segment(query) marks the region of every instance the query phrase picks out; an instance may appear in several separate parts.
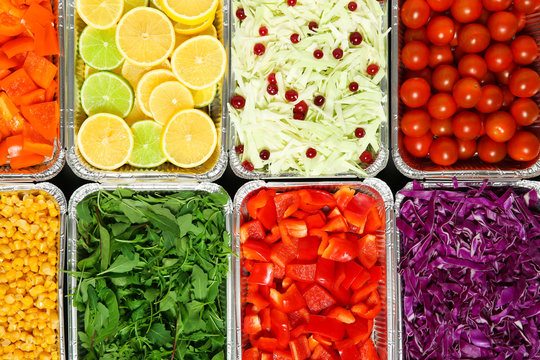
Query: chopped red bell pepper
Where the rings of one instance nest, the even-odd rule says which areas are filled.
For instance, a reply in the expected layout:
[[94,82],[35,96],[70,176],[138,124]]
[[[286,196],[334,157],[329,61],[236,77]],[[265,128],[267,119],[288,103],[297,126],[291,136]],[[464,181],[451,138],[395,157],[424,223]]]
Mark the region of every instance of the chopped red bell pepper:
[[296,211],[289,217],[293,218],[305,220],[310,214],[306,212],[301,210],[298,210]]
[[360,348],[359,346],[360,359],[364,360],[380,360],[380,358],[375,347],[372,340],[369,337]]
[[353,306],[351,309],[354,314],[360,317],[367,319],[372,319],[376,317],[380,312],[382,307],[381,305],[380,298],[377,291],[375,290],[368,297],[365,302],[361,302]]
[[342,286],[338,286],[334,285],[333,289],[331,291],[332,295],[336,301],[338,305],[344,306],[349,305],[351,297],[351,291],[343,288]]
[[276,210],[278,220],[289,217],[299,208],[300,200],[297,191],[292,191],[290,192],[282,193],[275,196],[274,199]]
[[303,294],[305,300],[308,307],[312,312],[317,313],[322,310],[330,307],[336,303],[335,299],[323,288],[317,284],[312,284]]
[[282,288],[285,290],[289,288],[294,282],[294,280],[288,277],[284,277],[281,283]]
[[247,201],[246,208],[250,217],[253,219],[258,219],[258,210],[266,205],[268,201],[271,201],[276,192],[272,190],[261,189],[257,194],[252,197]]
[[274,277],[273,270],[273,264],[269,263],[254,263],[252,270],[247,280],[248,283],[256,284],[261,285],[270,285],[273,281]]
[[294,339],[305,334],[306,332],[306,326],[307,325],[303,324],[298,326],[292,331],[291,332],[291,339]]
[[317,265],[315,277],[315,281],[319,284],[323,286],[328,289],[332,289],[334,281],[335,275],[335,263],[334,261],[322,258],[318,258]]
[[318,341],[314,339],[313,335],[311,335],[308,339],[308,343],[311,351],[313,354],[314,349],[319,345],[319,343]]
[[335,207],[329,212],[327,217],[330,219],[338,216],[343,216],[341,212],[338,207]]
[[278,222],[279,229],[281,234],[282,241],[292,247],[297,248],[298,244],[298,238],[300,238],[308,236],[308,229],[305,221],[300,219],[295,219],[292,218],[288,219],[284,219]]
[[264,206],[258,210],[257,215],[258,218],[266,229],[272,229],[276,225],[277,215],[275,204],[272,197]]
[[309,236],[298,239],[298,254],[297,261],[313,261],[317,259],[318,255],[318,249],[320,245],[321,241],[317,236],[311,236],[307,235]]
[[364,229],[364,233],[373,234],[378,230],[382,228],[383,222],[379,214],[379,212],[375,205],[368,214],[365,225]]
[[378,285],[377,283],[368,283],[358,290],[354,292],[351,300],[353,304],[356,304],[365,300],[369,297],[371,293],[377,289]]
[[306,329],[306,331],[311,333],[318,334],[325,336],[329,338],[334,341],[343,339],[345,332],[345,328],[343,323],[335,319],[323,316],[317,315],[311,315],[308,323]]
[[368,214],[369,214],[372,208],[376,206],[376,200],[370,196],[361,193],[357,193],[349,202],[344,210],[342,211],[348,223],[354,225],[357,229],[357,233],[363,233]]
[[285,267],[282,267],[276,264],[274,264],[274,278],[277,279],[283,279],[285,276]]
[[313,338],[320,344],[326,347],[330,347],[333,345],[333,341],[327,337],[323,335],[319,334],[312,334]]
[[302,309],[288,313],[288,316],[291,328],[295,328],[301,325],[304,325],[308,323],[310,314],[307,308],[302,308]]
[[281,234],[277,225],[274,225],[271,229],[270,233],[269,233],[265,236],[264,241],[269,244],[272,244],[276,242],[281,239]]
[[255,284],[248,284],[248,290],[246,298],[246,302],[254,305],[256,308],[261,309],[267,308],[270,304],[270,302],[263,297],[259,291],[259,286]]
[[270,289],[270,301],[273,307],[278,309],[286,313],[289,313],[300,309],[306,306],[305,300],[295,284],[293,284],[282,294],[275,289]]
[[260,360],[273,360],[273,354],[264,352],[260,354]]
[[348,226],[346,221],[344,217],[342,216],[337,216],[330,218],[326,225],[322,228],[324,230],[328,232],[344,232],[348,231]]
[[346,186],[342,186],[334,195],[339,210],[343,211],[347,206],[354,196],[355,192],[356,191]]
[[297,253],[294,248],[282,242],[279,242],[272,247],[271,252],[270,258],[273,263],[283,268],[288,264],[297,258]]
[[266,243],[261,241],[251,240],[247,240],[242,246],[242,254],[245,259],[252,260],[267,262],[270,262],[270,256],[271,250],[270,246]]
[[327,206],[331,208],[336,206],[336,200],[331,194],[326,191],[314,189],[303,189],[298,191],[300,202],[299,208],[304,211],[313,212],[317,210],[321,209]]
[[376,264],[378,256],[377,243],[376,235],[369,234],[362,237],[358,242],[358,256],[361,263],[368,269],[369,269]]
[[287,351],[277,350],[273,352],[273,356],[272,360],[292,360],[292,356],[290,352]]
[[329,241],[328,245],[324,251],[322,257],[327,259],[332,260],[339,262],[347,262],[353,260],[357,255],[357,250],[358,244],[355,242],[335,236],[329,237]]
[[307,282],[314,282],[316,273],[316,264],[290,264],[285,267],[286,275],[293,280]]
[[249,240],[264,240],[266,233],[263,227],[261,222],[258,220],[252,220],[241,225],[240,230],[240,238],[242,244]]
[[244,351],[243,355],[242,356],[242,360],[259,360],[259,356],[260,356],[258,348],[256,348],[252,347]]
[[309,359],[311,355],[311,351],[309,347],[308,339],[304,334],[289,342],[292,355],[294,360],[302,360]]
[[381,266],[373,266],[373,267],[369,269],[370,279],[371,282],[374,283],[378,283],[383,280],[383,267]]
[[271,331],[277,339],[277,347],[280,349],[286,349],[288,345],[290,338],[290,328],[289,321],[287,315],[283,312],[279,310],[275,309],[271,309]]
[[262,329],[259,316],[258,314],[251,314],[247,315],[247,313],[244,317],[243,327],[242,329],[245,334],[254,334],[258,333],[263,330]]
[[324,346],[319,344],[313,351],[311,359],[314,360],[339,360],[339,357],[337,353],[336,353],[332,350]]
[[336,344],[336,346],[341,357],[341,360],[357,360],[362,359],[358,350],[354,342],[355,341],[353,341],[349,339]]
[[336,306],[329,311],[327,315],[328,317],[336,319],[346,324],[350,324],[355,322],[355,318],[352,312],[349,310],[339,306]]
[[321,228],[326,224],[326,217],[323,212],[319,210],[313,214],[310,215],[305,218],[306,223],[308,227],[308,229]]
[[263,330],[270,330],[271,328],[271,309],[267,307],[260,311],[260,314],[261,326]]
[[251,340],[252,344],[255,346],[259,348],[259,350],[270,352],[274,352],[276,350],[278,342],[276,338],[266,337],[261,337],[255,341],[256,345],[254,344],[253,344],[253,340]]
[[364,284],[370,279],[370,275],[368,271],[355,261],[353,260],[345,263],[345,274],[346,274],[345,278],[341,284],[345,289],[350,289],[355,282],[361,284],[357,287],[361,287]]
[[355,321],[351,324],[346,325],[346,332],[349,338],[355,342],[355,344],[361,344],[367,340],[371,334],[373,327],[373,319],[366,319],[358,317],[355,317]]

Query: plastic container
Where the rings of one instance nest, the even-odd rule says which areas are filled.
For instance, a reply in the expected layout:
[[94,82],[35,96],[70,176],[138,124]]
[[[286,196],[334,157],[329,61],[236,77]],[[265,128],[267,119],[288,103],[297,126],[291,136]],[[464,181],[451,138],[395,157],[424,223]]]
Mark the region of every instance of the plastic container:
[[[391,119],[392,135],[392,155],[396,167],[401,173],[410,178],[450,178],[454,177],[463,178],[531,178],[540,175],[540,154],[535,160],[527,162],[518,162],[507,158],[498,164],[489,164],[482,161],[476,156],[470,160],[460,161],[451,166],[445,167],[434,164],[430,159],[424,158],[420,159],[412,156],[406,151],[402,142],[403,135],[399,128],[400,119],[405,109],[399,98],[399,88],[404,80],[404,67],[401,62],[401,50],[404,45],[403,38],[405,27],[401,22],[398,10],[405,0],[393,0],[394,13],[392,22],[395,30],[392,34],[392,49],[396,49],[392,55],[392,83],[394,87],[392,91],[392,115]],[[527,23],[523,32],[535,38],[538,43],[540,39],[540,16],[537,12],[527,16]],[[537,122],[527,128],[540,138],[540,121],[536,121]],[[528,66],[540,73],[540,57],[535,62]],[[540,107],[540,92],[533,99]]]
[[[52,184],[46,182],[38,184],[23,184],[17,183],[6,185],[0,185],[0,193],[5,192],[32,193],[43,193],[47,196],[51,197],[57,202],[59,210],[60,227],[58,243],[58,270],[57,274],[58,294],[58,313],[59,319],[58,342],[58,347],[59,359],[63,360],[67,359],[65,344],[65,332],[64,303],[62,300],[64,297],[64,281],[65,259],[65,243],[67,219],[66,220],[67,210],[67,203],[64,194],[59,188]],[[0,299],[0,304],[3,302]]]
[[[216,184],[210,183],[166,183],[160,182],[152,183],[148,182],[132,184],[86,184],[77,189],[70,198],[68,210],[67,261],[66,265],[69,271],[76,271],[77,259],[77,218],[76,205],[88,196],[101,190],[109,191],[113,191],[118,188],[124,188],[133,190],[139,192],[145,192],[150,191],[155,192],[172,193],[186,191],[199,191],[209,193],[218,193],[224,191],[222,187]],[[233,283],[232,277],[233,265],[232,254],[229,258],[229,274],[227,278],[226,289],[226,300],[227,304],[226,309],[226,342],[224,346],[226,353],[226,359],[235,359],[235,344],[233,315],[234,301],[232,289]],[[69,296],[67,302],[67,315],[68,319],[67,336],[67,342],[69,351],[68,355],[70,360],[75,360],[79,359],[78,352],[78,324],[77,309],[73,305],[73,297]],[[232,203],[230,200],[223,208],[226,231],[231,235],[232,223]],[[77,288],[77,281],[75,277],[67,275],[67,294],[73,294]]]
[[[110,181],[127,182],[140,179],[157,180],[172,180],[177,179],[199,181],[214,181],[221,177],[227,166],[227,154],[226,150],[227,132],[226,100],[228,82],[225,80],[217,86],[217,93],[213,103],[208,108],[208,113],[216,125],[218,136],[218,141],[216,149],[210,159],[200,166],[190,169],[181,168],[167,162],[155,168],[149,169],[137,168],[127,164],[116,170],[110,171],[98,169],[89,164],[81,155],[77,147],[76,134],[87,116],[79,102],[79,91],[84,81],[84,63],[78,54],[78,38],[86,25],[78,15],[76,11],[75,0],[66,0],[66,7],[66,72],[66,82],[67,93],[66,97],[67,111],[66,121],[67,161],[74,173],[81,178],[94,181]],[[219,38],[228,49],[229,38],[228,23],[223,20],[228,18],[229,6],[226,0],[220,0],[214,23]]]
[[379,285],[378,290],[381,295],[382,309],[378,316],[374,319],[374,327],[372,338],[378,350],[381,360],[394,360],[394,335],[396,327],[394,292],[394,278],[396,274],[394,243],[393,241],[394,231],[393,195],[389,187],[382,181],[376,178],[371,178],[358,182],[330,182],[308,183],[251,181],[247,183],[239,189],[234,198],[234,231],[233,252],[239,256],[234,257],[233,272],[233,286],[235,306],[233,315],[236,322],[236,345],[237,359],[241,359],[243,344],[241,328],[242,322],[243,305],[241,300],[242,296],[247,290],[247,285],[241,282],[240,247],[240,241],[239,230],[244,221],[249,218],[246,207],[247,201],[261,189],[272,189],[279,193],[307,188],[326,190],[332,193],[337,191],[341,186],[346,185],[357,191],[371,196],[377,200],[377,207],[381,216],[385,221],[385,231],[379,231],[377,234],[379,257],[377,264],[383,265],[385,270],[383,275],[386,279],[383,284]]
[[[400,232],[396,226],[393,238],[393,247],[395,254],[395,258],[396,280],[394,289],[395,291],[394,297],[396,306],[396,323],[399,325],[395,328],[396,332],[396,360],[400,360],[405,359],[404,349],[403,345],[404,339],[403,313],[402,282],[402,278],[398,272],[398,266],[401,256],[401,237]],[[519,181],[511,180],[492,180],[487,184],[492,186],[501,187],[505,186],[515,188],[520,188],[533,189],[540,193],[540,182],[524,180]],[[447,181],[427,182],[421,182],[425,189],[432,190],[442,186],[453,187],[453,181]],[[400,218],[400,208],[405,198],[400,191],[396,195],[394,210],[396,219]],[[409,182],[402,190],[409,190],[413,188],[413,183]],[[466,184],[481,185],[482,181],[473,181]]]
[[59,125],[59,132],[58,136],[54,142],[54,147],[53,156],[41,164],[22,169],[13,170],[8,166],[0,166],[0,181],[46,181],[51,179],[61,171],[64,165],[66,156],[65,153],[65,140],[64,127],[66,110],[65,109],[65,97],[66,93],[63,84],[65,80],[64,36],[65,32],[65,26],[64,1],[52,0],[53,8],[55,12],[59,46],[59,56],[53,57],[53,62],[58,68],[58,85],[57,99],[59,103],[60,114]]
[[[272,174],[267,171],[248,171],[244,169],[240,160],[235,150],[236,140],[236,133],[233,121],[229,120],[229,164],[234,173],[241,178],[253,180],[260,179],[297,179],[304,178],[308,179],[319,178],[358,178],[360,175],[354,172],[349,172],[333,174],[325,174],[317,176],[311,176],[290,172],[276,174]],[[366,177],[374,177],[385,168],[388,162],[389,154],[389,120],[382,122],[380,132],[380,150],[378,154],[374,155],[374,161],[370,166],[365,169]],[[381,88],[385,94],[386,98],[384,105],[388,120],[392,111],[390,109],[391,104],[390,97],[394,92],[394,84],[390,84],[390,72],[391,68],[390,63],[392,59],[391,52],[391,36],[389,33],[387,40],[387,50],[388,54],[387,65],[387,75],[381,82]],[[389,1],[385,0],[380,2],[385,13],[383,21],[383,32],[391,26],[392,28],[391,33],[397,32],[397,28],[390,22],[392,13],[398,10],[391,6]],[[229,81],[228,86],[228,100],[234,93],[235,87],[235,83],[234,73],[231,60],[228,65],[228,72],[229,76],[224,79]],[[234,26],[236,18],[231,4],[228,14],[229,29],[231,42],[234,36]],[[231,54],[231,44],[228,49]],[[228,109],[225,109],[228,115]]]

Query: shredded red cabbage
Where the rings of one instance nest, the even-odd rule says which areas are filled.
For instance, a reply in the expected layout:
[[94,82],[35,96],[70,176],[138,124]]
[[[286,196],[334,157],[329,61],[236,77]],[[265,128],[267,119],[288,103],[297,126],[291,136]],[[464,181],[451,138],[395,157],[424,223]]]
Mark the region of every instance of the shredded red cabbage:
[[406,198],[402,203],[396,224],[401,234],[401,258],[399,266],[403,288],[404,351],[405,359],[486,359],[505,360],[540,359],[540,202],[536,190],[489,186],[486,182],[480,188],[454,182],[454,187],[429,191],[416,182],[412,190],[400,191]]

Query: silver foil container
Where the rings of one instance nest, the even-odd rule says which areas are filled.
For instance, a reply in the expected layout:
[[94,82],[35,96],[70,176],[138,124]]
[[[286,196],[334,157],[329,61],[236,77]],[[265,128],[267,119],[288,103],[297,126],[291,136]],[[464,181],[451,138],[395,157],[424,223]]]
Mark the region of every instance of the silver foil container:
[[[124,188],[133,190],[137,192],[154,192],[173,193],[185,191],[199,191],[209,193],[219,193],[225,190],[217,184],[209,183],[140,182],[135,184],[98,184],[94,183],[83,185],[74,192],[70,199],[68,207],[67,246],[67,271],[77,271],[77,219],[76,206],[88,196],[101,190],[108,191],[113,191],[118,188]],[[78,322],[77,309],[73,304],[73,296],[69,296],[77,290],[77,278],[67,275],[67,316],[68,320],[67,329],[68,359],[78,360]],[[232,291],[233,285],[232,273],[233,269],[233,256],[229,255],[229,273],[226,284],[226,294],[222,294],[226,299],[226,341],[224,345],[226,359],[230,360],[235,359],[235,353],[234,320],[233,316],[234,300]],[[231,235],[232,223],[232,200],[223,207],[223,212],[225,219],[226,231]]]
[[[248,171],[242,167],[242,163],[235,151],[236,139],[236,133],[234,124],[229,118],[229,137],[228,141],[229,159],[229,163],[231,168],[236,175],[242,178],[251,180],[262,179],[310,179],[317,178],[321,179],[326,178],[358,178],[360,175],[354,172],[350,172],[315,176],[309,176],[291,172],[276,174],[272,174],[268,172],[254,171]],[[383,21],[383,33],[391,26],[392,30],[387,39],[387,50],[388,54],[387,65],[387,75],[381,82],[381,88],[386,96],[386,102],[383,104],[385,108],[385,112],[390,120],[391,108],[391,103],[390,96],[396,92],[397,88],[393,82],[391,84],[391,71],[393,71],[390,65],[393,60],[391,42],[391,34],[395,33],[397,29],[391,21],[395,13],[398,13],[397,7],[389,1],[385,0],[380,2],[385,13]],[[389,136],[389,119],[381,123],[380,136],[380,152],[374,156],[374,161],[370,166],[365,169],[366,177],[374,177],[386,167],[390,155],[389,146],[390,141]],[[235,87],[234,71],[232,67],[232,61],[229,59],[228,71],[224,81],[228,81],[227,96],[224,98],[226,103],[234,93]],[[228,23],[229,39],[227,51],[231,54],[231,40],[234,35],[235,14],[232,10],[232,0],[229,0]],[[224,112],[228,115],[228,111],[225,104]]]
[[253,181],[247,183],[239,189],[234,198],[234,233],[233,250],[236,255],[233,261],[233,289],[235,305],[233,315],[236,325],[235,342],[237,355],[236,359],[242,359],[242,353],[247,339],[241,337],[242,317],[244,310],[241,296],[247,292],[247,283],[243,283],[241,278],[242,272],[240,260],[240,237],[239,233],[240,227],[249,217],[246,206],[249,199],[255,195],[261,189],[272,189],[279,193],[307,188],[318,189],[334,193],[343,185],[348,186],[357,191],[371,196],[377,200],[377,208],[381,216],[385,221],[385,230],[378,231],[377,236],[379,256],[377,264],[384,267],[383,276],[385,280],[379,285],[378,290],[381,295],[382,310],[374,320],[374,327],[372,338],[378,351],[381,360],[390,360],[395,359],[395,331],[397,324],[396,320],[395,289],[396,263],[393,237],[394,233],[394,202],[391,190],[383,181],[376,178],[370,178],[362,181],[350,182],[283,182],[279,183],[275,182]]
[[[394,288],[395,292],[394,296],[396,307],[396,324],[399,324],[396,328],[396,360],[400,360],[405,359],[404,348],[404,342],[406,339],[403,323],[403,301],[402,278],[399,274],[399,264],[401,256],[401,244],[402,240],[400,231],[395,227],[395,233],[393,239],[393,247],[394,251],[396,275],[395,280],[396,280]],[[540,195],[540,182],[524,180],[519,181],[502,179],[504,180],[490,180],[487,185],[498,187],[506,187],[530,189],[535,189]],[[443,187],[453,188],[454,183],[450,180],[442,180],[438,181],[420,182],[426,190],[434,190]],[[402,204],[406,197],[400,192],[404,190],[409,190],[413,188],[413,182],[409,182],[403,189],[397,192],[394,209],[396,219],[400,218],[400,211]],[[479,186],[484,183],[480,180],[473,181],[465,181],[465,183]]]
[[7,184],[0,184],[0,192],[11,192],[36,194],[43,193],[53,198],[58,204],[60,224],[59,236],[57,244],[58,248],[58,270],[57,274],[58,294],[58,311],[59,319],[58,342],[58,347],[59,359],[63,360],[67,359],[65,344],[65,337],[64,298],[64,282],[65,260],[65,243],[67,223],[67,204],[66,199],[62,191],[53,184],[44,182],[37,184],[23,184],[19,183]]
[[65,13],[64,9],[65,3],[62,1],[52,0],[53,10],[55,14],[57,28],[59,47],[59,56],[53,57],[53,62],[58,68],[58,80],[57,100],[59,103],[60,115],[58,136],[54,142],[54,148],[52,156],[48,158],[41,164],[22,169],[14,170],[8,165],[0,166],[0,181],[46,181],[51,179],[61,171],[64,165],[66,156],[65,153],[65,129],[64,127],[66,110],[65,101],[66,93],[64,84],[65,78],[64,35],[65,37]]
[[[392,156],[396,167],[401,173],[410,178],[450,178],[454,177],[470,179],[489,178],[531,178],[540,175],[540,154],[536,159],[526,162],[513,161],[509,157],[498,164],[489,164],[482,161],[477,157],[464,161],[459,161],[454,165],[445,167],[434,164],[430,159],[413,157],[405,149],[403,143],[403,134],[400,130],[399,124],[402,116],[406,110],[399,98],[399,87],[405,79],[405,69],[401,62],[401,50],[404,45],[403,37],[406,27],[401,23],[399,15],[399,8],[405,0],[394,0],[392,5],[394,9],[392,21],[393,28],[397,30],[392,32],[392,83],[393,87],[391,127],[392,131]],[[526,26],[522,32],[535,38],[538,44],[540,40],[540,14],[536,12],[528,15]],[[533,132],[540,138],[540,121],[537,119],[536,123],[523,129]],[[540,73],[540,56],[534,63],[527,66]],[[540,107],[540,91],[532,98]]]
[[[102,170],[94,167],[83,158],[77,147],[77,132],[87,116],[80,105],[79,92],[84,80],[84,63],[78,53],[78,38],[86,25],[78,15],[76,11],[76,0],[66,0],[65,50],[66,58],[65,70],[66,102],[66,135],[67,160],[68,164],[76,175],[84,179],[95,181],[131,182],[137,180],[174,180],[215,181],[223,175],[227,166],[227,109],[228,89],[227,73],[221,83],[217,87],[217,93],[212,104],[208,106],[206,111],[214,121],[218,135],[218,142],[215,150],[211,157],[203,165],[190,169],[181,168],[167,162],[155,168],[147,169],[137,168],[127,164],[114,171]],[[225,49],[229,49],[229,32],[227,19],[230,8],[227,0],[220,0],[214,23],[219,39],[223,42]]]

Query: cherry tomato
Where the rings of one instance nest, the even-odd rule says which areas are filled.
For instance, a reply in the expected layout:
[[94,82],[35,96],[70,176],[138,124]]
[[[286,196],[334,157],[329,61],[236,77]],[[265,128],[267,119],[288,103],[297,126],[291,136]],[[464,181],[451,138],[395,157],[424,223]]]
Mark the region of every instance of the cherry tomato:
[[430,97],[427,107],[429,113],[433,118],[440,119],[448,118],[453,116],[457,109],[456,103],[451,95],[447,93],[438,93]]
[[405,80],[417,77],[417,78],[421,78],[425,80],[431,86],[432,79],[432,75],[431,71],[427,66],[423,69],[418,71],[412,71],[414,70],[408,71],[405,75]]
[[474,140],[463,140],[458,138],[457,140],[458,148],[458,159],[461,160],[466,160],[471,158],[475,155],[477,147],[477,142]]
[[480,16],[477,20],[476,22],[483,25],[487,25],[487,20],[488,22],[489,17],[491,14],[491,12],[490,12],[484,8],[483,8]]
[[444,16],[437,16],[430,20],[427,26],[427,31],[428,39],[435,45],[446,45],[450,43],[454,36],[455,26],[453,20],[448,17]]
[[538,106],[532,99],[526,98],[519,98],[512,103],[510,107],[510,112],[512,116],[518,125],[523,126],[528,126],[534,123],[538,118],[540,111]]
[[502,107],[503,109],[507,109],[511,105],[515,98],[515,97],[511,92],[508,87],[503,85],[501,88],[503,95],[503,102]]
[[473,22],[481,16],[483,7],[481,0],[455,0],[451,7],[451,12],[453,17],[457,22],[464,23],[468,23]]
[[513,10],[512,8],[512,12],[516,17],[518,21],[518,25],[517,32],[522,31],[526,24],[526,14],[522,13],[518,11],[514,8]]
[[430,14],[430,8],[426,1],[422,0],[406,0],[401,7],[401,17],[403,24],[409,28],[416,29],[426,24],[429,18]]
[[534,0],[514,0],[514,8],[518,11],[525,14],[531,14],[535,9],[536,5]]
[[487,49],[484,55],[487,64],[488,70],[495,72],[500,72],[504,70],[509,67],[512,63],[512,53],[510,48],[508,45],[501,43],[494,43]]
[[400,97],[404,104],[411,108],[416,108],[422,106],[427,103],[431,93],[430,86],[427,81],[421,78],[412,78],[405,81],[402,85],[400,89]]
[[452,136],[453,134],[452,123],[453,118],[448,118],[444,119],[432,119],[431,124],[431,131],[434,136],[439,136],[437,137],[446,136]]
[[513,61],[518,64],[523,65],[527,65],[532,63],[537,59],[539,49],[537,44],[535,40],[531,36],[525,35],[520,35],[513,40],[510,46],[512,51],[513,57]]
[[420,137],[416,137],[404,136],[403,141],[406,149],[412,156],[420,158],[425,157],[428,155],[430,147],[433,141],[433,135],[429,132]]
[[509,83],[510,76],[518,67],[515,63],[511,63],[507,68],[502,71],[498,72],[495,73],[495,76],[499,84],[508,85]]
[[450,45],[439,46],[433,45],[429,48],[428,64],[430,68],[434,68],[442,64],[452,64],[454,60],[452,50]]
[[457,142],[453,139],[449,137],[440,137],[433,141],[429,150],[430,158],[434,163],[443,166],[449,166],[457,162],[458,158],[458,147]]
[[459,23],[455,23],[454,37],[453,38],[450,43],[450,46],[455,47],[459,46],[458,45],[458,36],[460,31],[463,26],[463,24]]
[[403,63],[408,69],[413,70],[420,70],[426,67],[428,63],[430,52],[428,47],[423,42],[417,41],[413,41],[406,44],[403,48],[401,54],[401,58]]
[[453,66],[449,65],[440,65],[436,67],[432,74],[432,84],[435,89],[441,92],[451,92],[454,86],[455,82],[459,79],[459,75],[457,70]]
[[534,96],[540,88],[540,77],[537,72],[531,69],[527,68],[520,68],[512,73],[510,77],[509,84],[510,91],[517,97],[523,97],[525,98]]
[[468,54],[463,56],[460,60],[458,64],[458,71],[460,76],[465,77],[469,76],[474,78],[480,80],[484,77],[487,72],[487,65],[483,58],[476,54]]
[[529,161],[537,158],[540,151],[540,142],[535,134],[527,131],[518,131],[514,136],[507,144],[507,151],[509,156],[513,159],[517,161]]
[[483,87],[483,85],[491,84],[495,84],[495,76],[493,72],[489,71],[488,70],[482,79],[480,79],[480,83]]
[[415,137],[420,137],[429,132],[431,124],[431,119],[428,113],[424,111],[420,110],[411,110],[406,113],[402,116],[400,128],[405,135]]
[[482,113],[491,113],[499,110],[502,106],[504,99],[503,93],[500,87],[495,85],[485,85],[482,89],[482,95],[479,101],[475,106],[476,110]]
[[498,41],[504,42],[509,40],[513,38],[517,31],[518,21],[514,14],[510,12],[504,11],[500,11],[492,14],[489,17],[487,25],[492,39]]
[[489,45],[491,38],[488,29],[483,25],[472,23],[466,25],[462,27],[458,36],[458,45],[464,52],[469,53],[476,53],[484,51]]
[[443,12],[447,10],[452,6],[453,0],[427,0],[427,2],[430,7],[433,11],[439,12]]
[[480,117],[476,113],[469,111],[459,111],[454,117],[452,121],[452,127],[455,138],[456,137],[463,140],[470,140],[474,139],[480,135],[482,128],[482,123]]
[[480,99],[482,94],[482,90],[480,85],[477,80],[471,77],[468,77],[459,79],[454,86],[452,93],[455,100],[458,106],[465,108],[473,108]]
[[517,126],[515,121],[509,113],[503,111],[499,111],[489,115],[486,119],[485,126],[486,131],[486,135],[494,141],[499,142],[505,142],[511,139],[514,135],[516,131]]
[[487,163],[497,163],[503,160],[506,156],[506,143],[498,143],[492,140],[488,136],[484,136],[478,141],[477,148],[478,155],[481,160]]
[[425,26],[415,29],[407,28],[404,33],[403,37],[404,43],[408,43],[412,41],[420,41],[427,44],[429,41],[427,35],[427,31]]
[[486,10],[494,12],[496,11],[500,11],[504,10],[508,8],[512,2],[512,0],[483,0],[483,5]]

